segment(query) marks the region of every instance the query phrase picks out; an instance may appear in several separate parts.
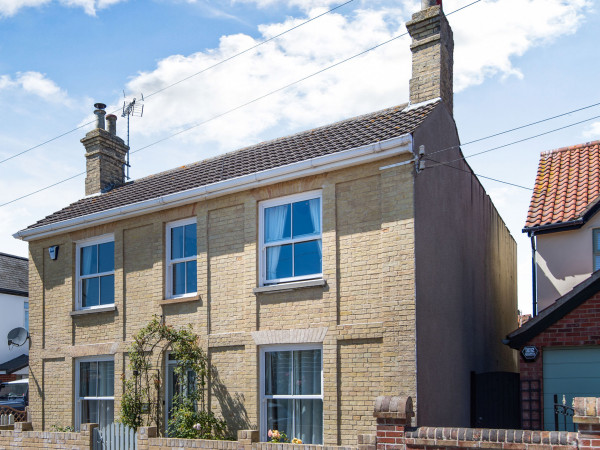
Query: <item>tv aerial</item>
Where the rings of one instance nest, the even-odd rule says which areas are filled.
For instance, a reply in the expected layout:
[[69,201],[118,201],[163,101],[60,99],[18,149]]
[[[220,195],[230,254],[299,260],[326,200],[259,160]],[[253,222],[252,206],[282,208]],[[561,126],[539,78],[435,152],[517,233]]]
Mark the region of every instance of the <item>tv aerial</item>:
[[22,327],[18,327],[13,329],[7,334],[8,345],[10,349],[12,345],[13,346],[19,347],[24,345],[27,340],[30,340],[30,336],[28,331]]
[[[144,96],[140,92],[140,99],[134,98],[130,101],[127,101],[124,90],[123,93],[125,99],[123,105],[122,117],[127,117],[127,145],[129,148],[130,142],[130,116],[142,117],[144,108]],[[130,168],[129,159],[129,150],[127,153],[127,171],[126,178],[129,179],[129,166]]]

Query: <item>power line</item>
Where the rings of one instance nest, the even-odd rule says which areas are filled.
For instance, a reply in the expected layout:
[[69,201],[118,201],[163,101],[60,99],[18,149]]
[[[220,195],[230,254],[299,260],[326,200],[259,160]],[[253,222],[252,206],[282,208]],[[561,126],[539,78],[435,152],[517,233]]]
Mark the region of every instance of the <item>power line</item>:
[[598,106],[600,102],[579,108],[563,113],[523,125],[483,137],[479,138],[457,145],[438,150],[428,155],[429,156],[465,146],[495,137],[499,136],[535,125],[546,122],[551,120],[569,115],[573,113],[578,112]]
[[[450,163],[458,161],[465,160],[472,157],[477,156],[501,149],[510,146],[527,141],[562,130],[584,123],[600,118],[600,115],[598,115],[593,117],[576,122],[562,127],[557,128],[525,138],[517,140],[512,142],[488,149],[469,155],[446,162]],[[431,166],[432,168],[437,166]]]
[[[240,109],[291,87],[313,77],[338,66],[361,56],[407,35],[408,31],[392,38],[335,63],[329,66],[293,82],[272,91],[231,109],[198,123],[193,124],[183,129],[169,135],[159,140],[130,152],[131,153],[136,153],[188,131],[224,116]],[[0,207],[2,207],[50,188],[85,174],[85,172],[81,172],[68,178],[30,193],[24,195],[11,201],[0,204]],[[476,0],[447,14],[448,16],[465,9],[482,1],[483,0]]]
[[[356,0],[349,0],[327,11],[309,19],[270,38],[262,41],[257,44],[235,54],[214,64],[171,84],[157,90],[145,96],[146,99],[173,87],[179,84],[229,61],[259,47],[280,37],[294,30],[299,28],[351,3]],[[6,162],[40,147],[56,140],[94,123],[96,120],[92,120],[34,146],[12,155],[4,159],[0,160],[0,164]],[[120,108],[110,113],[113,114],[120,111]]]

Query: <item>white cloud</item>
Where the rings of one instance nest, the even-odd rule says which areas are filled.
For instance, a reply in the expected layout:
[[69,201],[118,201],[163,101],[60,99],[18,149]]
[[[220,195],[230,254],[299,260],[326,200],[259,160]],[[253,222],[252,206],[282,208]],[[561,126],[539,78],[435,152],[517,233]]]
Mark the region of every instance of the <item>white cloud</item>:
[[[592,123],[589,127],[586,128],[582,134],[584,138],[584,139],[595,140],[600,140],[600,121]],[[1,84],[1,80],[0,78],[0,82]]]
[[[53,0],[0,0],[0,17],[8,17],[13,16],[19,12],[22,8],[31,7],[38,7],[49,4]],[[88,15],[95,15],[97,11],[108,7],[112,5],[126,0],[58,0],[58,3],[68,7],[81,7]]]
[[[209,120],[213,117],[405,32],[404,22],[409,19],[408,8],[417,9],[420,3],[413,0],[394,2],[373,0],[371,7],[365,4],[346,15],[341,14],[342,10],[327,15],[251,52],[148,99],[143,120],[137,125],[147,140],[160,138],[185,126]],[[286,133],[408,101],[408,83],[411,69],[410,38],[405,36],[372,52],[230,114],[225,118],[215,120],[180,135],[179,139],[205,146],[215,153]],[[455,36],[455,92],[480,83],[490,76],[523,76],[514,64],[514,59],[533,47],[576,31],[590,5],[589,0],[489,0],[475,5],[449,17]],[[260,42],[245,34],[223,36],[217,48],[187,56],[175,55],[159,61],[155,70],[138,74],[128,84],[128,92],[150,94]],[[269,38],[302,22],[307,18],[290,18],[281,23],[260,26],[261,39]],[[464,0],[449,0],[443,4],[447,13],[465,5]],[[302,0],[302,5],[327,6],[330,1]],[[265,6],[272,0],[237,0]],[[288,0],[289,6],[300,1]]]
[[14,78],[8,75],[0,75],[0,91],[4,89],[11,90],[19,89],[28,94],[37,96],[49,102],[71,105],[71,101],[65,91],[63,90],[53,81],[40,72],[30,71],[26,72],[18,72]]

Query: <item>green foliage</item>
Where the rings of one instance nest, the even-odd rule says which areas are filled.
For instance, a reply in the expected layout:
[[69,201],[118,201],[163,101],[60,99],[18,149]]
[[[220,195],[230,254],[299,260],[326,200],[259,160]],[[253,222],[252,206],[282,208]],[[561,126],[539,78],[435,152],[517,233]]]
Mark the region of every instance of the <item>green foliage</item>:
[[[186,379],[186,375],[191,371],[195,374],[193,386],[187,388],[184,395],[175,395],[169,423],[169,436],[183,438],[224,439],[226,426],[224,421],[216,418],[212,412],[207,411],[205,399],[208,371],[207,357],[199,344],[199,337],[192,331],[191,327],[178,329],[160,322],[157,316],[134,336],[134,341],[128,352],[130,369],[132,376],[124,381],[125,390],[121,403],[121,422],[134,428],[142,426],[156,426],[161,434],[164,421],[164,410],[161,393],[165,391],[163,372],[168,351],[177,364],[173,371],[180,380]],[[197,429],[192,427],[198,425]]]
[[53,425],[52,425],[51,429],[55,432],[74,432],[75,430],[73,426],[61,426],[57,424]]

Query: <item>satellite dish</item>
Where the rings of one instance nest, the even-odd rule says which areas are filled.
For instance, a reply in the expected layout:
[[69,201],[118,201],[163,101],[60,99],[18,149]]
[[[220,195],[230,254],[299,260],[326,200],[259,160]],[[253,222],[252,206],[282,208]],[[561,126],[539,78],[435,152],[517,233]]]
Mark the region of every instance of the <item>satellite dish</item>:
[[7,337],[8,341],[8,346],[14,345],[15,346],[22,346],[29,338],[29,334],[26,328],[18,327],[13,329],[9,332]]

